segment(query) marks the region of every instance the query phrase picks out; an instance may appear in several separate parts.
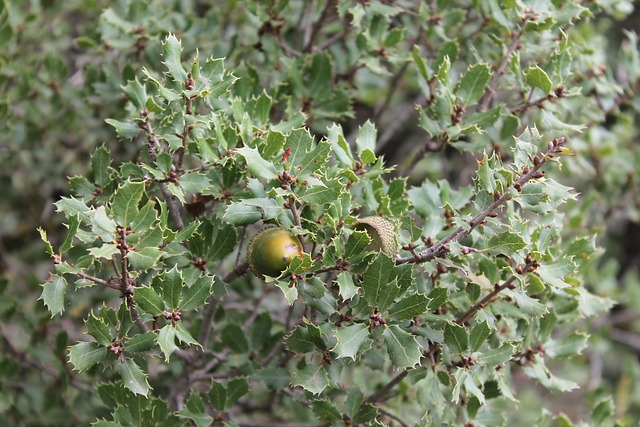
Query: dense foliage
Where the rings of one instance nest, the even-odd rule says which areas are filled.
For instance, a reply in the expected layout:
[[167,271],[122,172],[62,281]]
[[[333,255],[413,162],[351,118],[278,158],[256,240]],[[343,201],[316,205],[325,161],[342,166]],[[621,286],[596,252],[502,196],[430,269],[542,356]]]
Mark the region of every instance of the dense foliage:
[[[382,426],[631,425],[640,415],[638,350],[638,247],[640,151],[635,143],[640,59],[635,33],[608,31],[633,10],[628,2],[539,1],[529,5],[516,1],[441,2],[360,0],[314,1],[88,1],[0,3],[0,86],[6,95],[0,103],[2,150],[1,283],[0,425],[170,426],[373,425]],[[247,254],[270,246],[249,244],[254,235],[269,225],[290,230],[304,247],[274,269],[251,272]],[[39,224],[40,240],[30,232]]]

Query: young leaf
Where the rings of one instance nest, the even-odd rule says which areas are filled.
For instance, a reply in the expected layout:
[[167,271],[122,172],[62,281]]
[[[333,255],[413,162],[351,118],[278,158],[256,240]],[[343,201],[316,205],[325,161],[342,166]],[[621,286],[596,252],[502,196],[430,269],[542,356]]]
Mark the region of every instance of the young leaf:
[[528,69],[524,71],[525,82],[529,85],[533,87],[539,88],[545,93],[549,93],[552,88],[552,83],[549,77],[546,72],[536,65],[531,65]]

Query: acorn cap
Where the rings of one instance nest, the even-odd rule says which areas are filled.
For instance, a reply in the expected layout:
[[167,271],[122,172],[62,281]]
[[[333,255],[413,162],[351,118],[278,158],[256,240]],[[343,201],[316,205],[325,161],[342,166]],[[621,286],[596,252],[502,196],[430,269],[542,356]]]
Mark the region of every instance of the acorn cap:
[[290,231],[286,229],[278,227],[269,227],[257,233],[250,242],[247,251],[247,258],[251,271],[257,276],[263,278],[265,275],[273,277],[278,277],[287,267],[294,256],[302,256],[302,245],[297,237]]
[[370,216],[359,219],[354,225],[352,229],[360,231],[366,231],[371,239],[371,243],[367,246],[366,250],[381,251],[393,258],[397,254],[398,248],[396,237],[396,231],[392,222],[379,216]]

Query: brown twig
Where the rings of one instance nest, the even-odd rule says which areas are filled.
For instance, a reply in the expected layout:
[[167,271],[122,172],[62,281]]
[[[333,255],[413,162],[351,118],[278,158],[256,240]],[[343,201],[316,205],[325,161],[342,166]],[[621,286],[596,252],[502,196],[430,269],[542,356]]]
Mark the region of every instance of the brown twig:
[[516,279],[516,275],[512,275],[501,285],[496,285],[490,293],[477,303],[470,307],[467,311],[457,318],[455,322],[461,325],[463,325],[469,320],[480,310],[484,308],[496,299],[499,293],[508,288],[512,288],[514,286],[513,283]]
[[[181,215],[178,201],[176,197],[172,194],[167,185],[166,182],[158,182],[161,192],[167,204],[171,216],[177,229],[182,230],[184,227],[184,223]],[[139,126],[141,129],[147,133],[147,152],[152,163],[155,167],[157,160],[156,147],[160,146],[159,140],[155,134],[151,121],[151,120],[145,113],[143,116],[147,120]]]
[[[461,226],[457,228],[447,236],[426,249],[406,257],[396,257],[396,264],[399,265],[409,263],[422,263],[427,262],[437,257],[444,257],[447,253],[449,249],[449,244],[453,242],[459,242],[465,238],[478,226],[482,224],[484,220],[494,212],[502,205],[513,198],[511,194],[508,190],[497,198],[488,208],[477,214],[467,222],[468,227]],[[554,155],[562,150],[561,146],[565,139],[559,138],[552,142],[552,145],[547,152],[538,158],[537,162],[519,177],[514,183],[512,187],[519,191],[527,182],[541,175],[540,169],[553,158]]]

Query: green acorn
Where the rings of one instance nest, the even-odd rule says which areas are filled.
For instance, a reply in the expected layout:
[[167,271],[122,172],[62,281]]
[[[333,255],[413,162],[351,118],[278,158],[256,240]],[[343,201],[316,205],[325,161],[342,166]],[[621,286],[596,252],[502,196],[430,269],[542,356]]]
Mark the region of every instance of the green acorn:
[[249,244],[247,255],[248,260],[251,271],[257,276],[262,278],[265,276],[277,277],[285,270],[290,263],[292,258],[298,256],[302,256],[302,245],[297,237],[290,231],[286,229],[278,227],[270,227],[261,231],[254,236]]
[[381,251],[383,252],[392,258],[394,258],[397,253],[398,249],[396,238],[396,231],[392,222],[379,216],[369,216],[358,220],[353,227],[354,230],[362,231],[366,231],[372,241],[365,250]]

